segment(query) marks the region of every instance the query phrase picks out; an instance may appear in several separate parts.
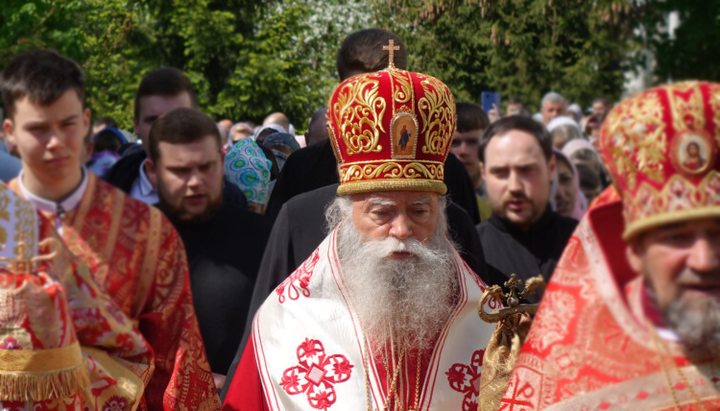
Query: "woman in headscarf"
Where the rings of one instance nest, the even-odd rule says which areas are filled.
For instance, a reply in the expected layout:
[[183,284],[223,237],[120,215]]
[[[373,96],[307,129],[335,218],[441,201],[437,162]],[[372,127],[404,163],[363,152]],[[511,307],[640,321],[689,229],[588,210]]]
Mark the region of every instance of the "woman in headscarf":
[[281,170],[287,159],[292,153],[301,147],[293,135],[286,133],[277,132],[267,136],[261,141],[257,143],[270,149],[271,149],[276,158],[279,169]]
[[551,120],[547,127],[552,137],[553,147],[560,150],[566,144],[570,141],[583,138],[583,134],[579,126],[572,118],[565,116],[560,116]]
[[[563,147],[563,153],[577,166],[582,164],[587,166],[594,172],[596,173],[602,184],[600,190],[606,188],[610,183],[608,174],[594,146],[590,141],[583,139],[570,141],[566,146]],[[594,191],[595,187],[580,187],[584,190]],[[592,181],[595,179],[590,179],[588,181]]]
[[261,127],[258,129],[256,131],[253,138],[259,144],[263,144],[264,139],[268,136],[275,133],[288,133],[282,126],[275,124],[270,124]]
[[246,138],[236,143],[227,154],[225,158],[225,174],[231,182],[240,188],[247,200],[249,209],[259,214],[264,214],[267,203],[269,197],[268,192],[271,175],[272,162],[265,156],[260,148],[253,139]]
[[101,176],[115,164],[119,160],[120,156],[118,152],[122,147],[128,144],[126,137],[119,129],[108,127],[103,129],[93,136],[92,141],[93,143],[91,156],[86,164],[87,169]]
[[556,171],[555,180],[557,188],[554,195],[555,203],[555,210],[558,214],[575,219],[579,221],[584,214],[587,208],[587,202],[583,193],[580,188],[579,178],[577,170],[571,160],[560,151],[555,148],[554,152],[556,159]]

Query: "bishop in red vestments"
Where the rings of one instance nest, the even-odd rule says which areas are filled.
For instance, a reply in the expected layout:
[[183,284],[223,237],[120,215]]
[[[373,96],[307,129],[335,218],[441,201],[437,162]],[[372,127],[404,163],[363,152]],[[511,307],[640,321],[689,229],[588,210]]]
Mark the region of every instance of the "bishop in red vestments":
[[[720,227],[720,162],[716,156],[720,147],[720,83],[688,82],[658,87],[624,100],[608,115],[600,135],[600,151],[614,181],[614,187],[597,199],[573,235],[556,269],[517,362],[500,409],[506,411],[555,410],[720,410]],[[687,145],[695,145],[706,163],[703,167],[686,167]]]
[[468,267],[448,240],[445,201],[444,166],[455,126],[455,102],[449,89],[435,78],[394,68],[390,57],[390,67],[379,72],[357,75],[338,85],[328,105],[328,131],[339,165],[340,184],[337,197],[326,213],[332,231],[306,261],[267,298],[255,316],[251,338],[229,388],[224,405],[225,410],[470,410],[478,408],[478,391],[484,351],[494,328],[477,317],[477,303],[486,285]]

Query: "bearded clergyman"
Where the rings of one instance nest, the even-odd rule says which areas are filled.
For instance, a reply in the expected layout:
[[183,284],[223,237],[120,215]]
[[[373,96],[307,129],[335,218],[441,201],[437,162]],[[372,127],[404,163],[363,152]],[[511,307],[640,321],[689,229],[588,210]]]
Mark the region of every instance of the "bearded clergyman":
[[[616,106],[606,117],[599,140],[600,152],[613,178],[615,188],[601,195],[576,229],[554,273],[514,369],[500,409],[507,411],[534,410],[720,410],[720,230],[720,162],[717,157],[720,146],[720,83],[690,82],[662,86],[633,96]],[[689,146],[694,144],[707,163],[698,168],[685,164]]]
[[[250,339],[227,394],[224,410],[477,410],[478,389],[484,350],[495,327],[480,321],[476,309],[485,285],[467,266],[448,239],[443,180],[444,164],[455,128],[455,103],[452,93],[441,81],[426,75],[396,69],[391,65],[383,71],[354,76],[340,84],[330,98],[327,118],[328,130],[339,165],[340,182],[337,198],[327,211],[330,233],[316,251],[268,297],[256,314]],[[405,150],[396,149],[406,142]]]

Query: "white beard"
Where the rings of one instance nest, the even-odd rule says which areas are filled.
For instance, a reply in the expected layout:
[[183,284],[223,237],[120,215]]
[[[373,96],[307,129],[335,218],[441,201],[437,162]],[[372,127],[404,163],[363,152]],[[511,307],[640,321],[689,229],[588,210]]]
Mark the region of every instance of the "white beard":
[[706,298],[689,302],[683,299],[679,299],[671,303],[664,314],[667,323],[681,338],[685,346],[691,350],[702,354],[716,356],[720,350],[720,302],[713,298]]
[[[457,274],[452,251],[452,244],[445,238],[445,224],[438,224],[438,229],[427,246],[412,238],[402,241],[389,237],[381,241],[363,241],[348,214],[339,224],[337,244],[341,270],[353,304],[368,340],[377,346],[393,341],[397,344],[406,343],[408,349],[433,350],[435,339],[447,322],[457,302],[459,291]],[[403,260],[390,259],[390,255],[396,251],[405,251],[413,255]]]

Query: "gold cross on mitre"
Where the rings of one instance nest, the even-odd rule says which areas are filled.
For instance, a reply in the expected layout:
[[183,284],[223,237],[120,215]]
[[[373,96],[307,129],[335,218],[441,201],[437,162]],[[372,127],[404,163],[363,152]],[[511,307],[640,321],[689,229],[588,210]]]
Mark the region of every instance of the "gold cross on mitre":
[[401,50],[400,46],[395,46],[394,41],[393,39],[389,39],[389,45],[383,46],[383,50],[389,52],[389,61],[388,68],[395,68],[394,61],[394,52]]

